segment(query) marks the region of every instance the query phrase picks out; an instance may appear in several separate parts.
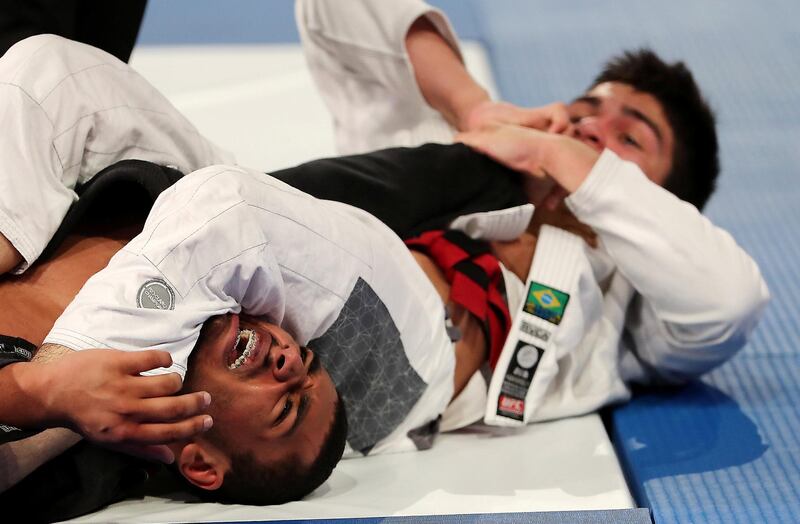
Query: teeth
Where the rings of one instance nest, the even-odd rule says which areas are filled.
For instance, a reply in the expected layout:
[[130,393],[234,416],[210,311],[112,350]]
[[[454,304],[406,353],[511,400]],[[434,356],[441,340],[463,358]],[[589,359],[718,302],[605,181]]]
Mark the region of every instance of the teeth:
[[240,356],[228,367],[232,370],[239,368],[247,359],[251,354],[257,343],[257,336],[254,331],[247,329],[241,329],[237,334],[236,340],[233,347],[236,348],[243,337],[247,337],[247,342],[244,350]]

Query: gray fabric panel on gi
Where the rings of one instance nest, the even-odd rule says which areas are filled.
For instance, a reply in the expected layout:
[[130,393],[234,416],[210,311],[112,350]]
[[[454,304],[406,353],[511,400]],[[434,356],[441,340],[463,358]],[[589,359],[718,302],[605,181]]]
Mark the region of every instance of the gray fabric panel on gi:
[[309,342],[308,346],[314,351],[324,364],[345,403],[348,419],[348,442],[353,449],[367,453],[372,446],[388,435],[405,417],[423,393],[427,385],[412,367],[406,355],[399,332],[387,308],[367,282],[359,278],[336,320],[324,335]]

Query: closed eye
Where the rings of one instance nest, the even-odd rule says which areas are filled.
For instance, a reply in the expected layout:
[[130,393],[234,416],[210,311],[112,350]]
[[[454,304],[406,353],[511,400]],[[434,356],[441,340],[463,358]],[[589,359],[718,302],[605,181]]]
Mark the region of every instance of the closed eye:
[[276,419],[273,425],[277,426],[284,420],[286,419],[291,412],[293,405],[293,403],[290,397],[288,396],[283,409]]
[[628,134],[623,134],[621,138],[622,143],[626,145],[629,145],[636,148],[641,150],[642,148],[640,144]]

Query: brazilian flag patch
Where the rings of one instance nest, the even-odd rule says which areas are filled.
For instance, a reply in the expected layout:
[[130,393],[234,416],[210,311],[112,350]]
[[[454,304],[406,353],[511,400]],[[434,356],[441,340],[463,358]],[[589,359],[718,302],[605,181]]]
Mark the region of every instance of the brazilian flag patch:
[[530,285],[526,299],[523,306],[523,311],[533,315],[556,325],[560,324],[569,299],[569,295],[556,289],[532,281]]

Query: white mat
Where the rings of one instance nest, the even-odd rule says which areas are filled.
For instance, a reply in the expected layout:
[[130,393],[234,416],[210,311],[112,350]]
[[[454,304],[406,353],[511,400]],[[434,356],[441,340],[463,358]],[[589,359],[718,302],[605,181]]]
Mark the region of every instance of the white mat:
[[143,500],[124,501],[74,522],[117,522],[126,523],[235,521],[248,519],[268,520],[440,514],[520,512],[570,510],[621,509],[634,507],[613,450],[598,415],[582,417],[529,426],[519,431],[475,426],[458,432],[441,435],[432,449],[424,452],[387,455],[342,461],[326,483],[305,500],[275,507],[258,507],[184,502],[179,499],[149,497]]
[[[211,140],[235,154],[239,164],[268,171],[293,165],[316,158],[336,155],[330,119],[323,103],[312,83],[299,45],[231,45],[227,46],[159,46],[135,48],[130,64],[147,78]],[[478,44],[466,43],[463,52],[471,71],[493,93],[494,87],[486,55]]]

